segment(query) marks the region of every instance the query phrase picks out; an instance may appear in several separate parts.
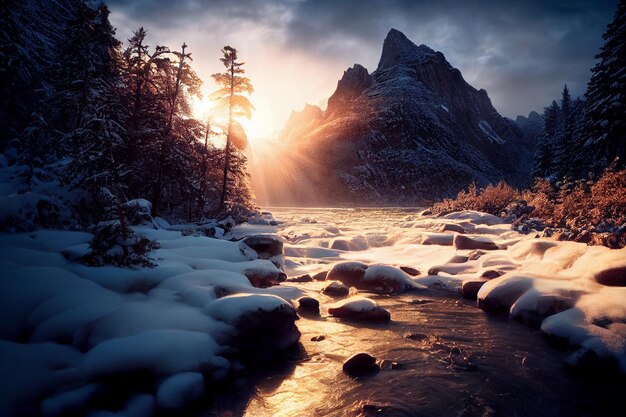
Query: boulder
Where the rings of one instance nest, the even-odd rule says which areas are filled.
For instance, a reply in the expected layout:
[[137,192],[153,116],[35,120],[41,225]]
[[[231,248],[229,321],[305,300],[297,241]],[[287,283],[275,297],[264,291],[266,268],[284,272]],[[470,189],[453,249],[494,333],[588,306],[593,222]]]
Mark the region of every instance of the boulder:
[[326,276],[326,280],[331,280],[340,281],[346,285],[353,286],[361,281],[369,265],[359,262],[342,262],[334,265]]
[[494,242],[482,239],[471,238],[460,234],[455,234],[454,239],[454,245],[456,249],[463,250],[473,250],[477,249],[482,250],[498,250],[499,248]]
[[390,294],[397,293],[412,289],[418,288],[418,285],[413,282],[410,276],[399,268],[386,265],[374,265],[367,268],[364,275],[360,281],[353,284],[356,288],[365,290],[381,294]]
[[334,297],[346,297],[349,293],[349,288],[338,281],[331,281],[322,289],[322,293]]
[[399,269],[411,276],[418,276],[420,275],[420,271],[412,267],[406,266],[400,266]]
[[610,268],[604,269],[600,271],[595,274],[595,280],[599,283],[603,285],[610,286],[619,286],[623,287],[626,286],[626,265]]
[[257,253],[260,259],[269,259],[275,256],[282,255],[283,253],[283,241],[280,237],[273,235],[252,235],[254,236],[249,236],[243,239],[242,242]]
[[471,299],[476,300],[478,293],[480,289],[487,281],[486,279],[469,279],[462,282],[461,291],[463,297],[467,299]]
[[477,295],[478,305],[482,310],[497,311],[509,311],[510,307],[525,293],[533,287],[534,281],[532,278],[521,275],[511,275],[488,281],[481,287]]
[[376,302],[370,299],[362,297],[352,297],[345,300],[343,300],[328,307],[328,313],[334,317],[352,320],[363,321],[390,321],[390,313],[386,310],[376,304]]
[[364,376],[378,372],[380,368],[378,366],[376,362],[376,358],[366,353],[357,353],[348,359],[343,365],[343,372],[347,375],[351,377],[357,377]]
[[329,271],[322,271],[313,275],[312,278],[315,281],[322,281],[326,280],[326,279],[328,272]]
[[280,283],[285,281],[287,277],[285,273],[279,270],[263,269],[246,269],[243,273],[249,280],[251,284],[255,287],[260,288],[266,288],[271,286],[280,284]]
[[302,314],[309,315],[319,315],[320,311],[319,306],[319,301],[314,298],[310,297],[301,297],[298,301],[298,312]]
[[336,250],[346,251],[350,251],[350,245],[348,241],[344,239],[335,239],[332,243],[331,247],[329,248]]
[[474,250],[470,252],[467,257],[467,260],[471,261],[479,259],[482,256],[486,254],[487,253],[481,250]]
[[305,274],[300,276],[292,278],[289,278],[285,281],[289,282],[302,283],[311,282],[314,280],[313,279],[309,274]]
[[205,310],[207,314],[234,327],[235,331],[227,336],[230,340],[225,340],[220,342],[237,348],[229,353],[250,366],[263,366],[282,357],[285,351],[297,344],[301,335],[294,321],[299,319],[293,306],[278,296],[257,294],[236,294],[219,299],[209,303]]
[[183,372],[166,378],[158,387],[156,398],[157,404],[160,409],[171,411],[179,411],[184,409],[197,402],[206,396],[204,380],[203,375],[198,372]]
[[521,296],[512,306],[510,311],[513,318],[534,327],[539,327],[545,318],[552,315],[560,313],[573,307],[579,294],[571,293],[564,293],[560,294],[554,293],[544,294],[535,289],[531,289]]
[[468,256],[456,255],[447,261],[447,263],[463,263],[467,262],[469,258]]
[[451,223],[445,223],[441,228],[441,232],[450,231],[457,233],[462,234],[464,234],[468,232],[461,226],[457,224]]
[[481,278],[490,279],[498,278],[500,276],[504,275],[505,271],[493,269],[487,269],[481,272]]

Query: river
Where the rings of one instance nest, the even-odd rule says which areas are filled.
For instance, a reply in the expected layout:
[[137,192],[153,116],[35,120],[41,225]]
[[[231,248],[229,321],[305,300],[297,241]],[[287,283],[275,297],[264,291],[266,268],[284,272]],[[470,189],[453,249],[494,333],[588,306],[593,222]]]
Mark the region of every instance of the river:
[[[503,316],[490,315],[477,308],[476,302],[445,291],[418,291],[392,296],[370,296],[391,313],[392,321],[387,324],[364,324],[341,321],[325,314],[325,305],[334,300],[319,294],[323,282],[288,283],[316,296],[322,304],[322,316],[315,318],[301,317],[297,323],[302,335],[300,345],[283,363],[268,370],[245,374],[218,394],[205,416],[472,416],[622,416],[624,411],[624,378],[617,376],[578,374],[563,365],[569,351],[549,343],[540,332]],[[418,245],[411,222],[416,209],[283,209],[271,209],[279,224],[273,230],[286,238],[286,270],[290,276],[327,268],[327,264],[343,259],[402,264],[422,269],[428,264],[438,264],[455,253],[451,247]],[[357,352],[368,352],[383,362],[381,372],[355,381],[342,373],[342,363]],[[240,235],[257,231],[253,225],[239,228]],[[315,336],[325,336],[322,341],[311,341]]]

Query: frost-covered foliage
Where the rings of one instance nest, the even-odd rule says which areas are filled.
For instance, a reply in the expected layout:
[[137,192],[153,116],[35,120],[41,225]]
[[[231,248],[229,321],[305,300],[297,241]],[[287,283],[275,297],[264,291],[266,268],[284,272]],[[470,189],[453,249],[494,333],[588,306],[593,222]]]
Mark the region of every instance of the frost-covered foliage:
[[136,232],[136,231],[119,221],[111,221],[98,224],[93,231],[93,238],[90,244],[90,251],[77,260],[91,266],[113,265],[120,266],[154,266],[153,261],[148,257],[151,250],[159,247],[157,243]]

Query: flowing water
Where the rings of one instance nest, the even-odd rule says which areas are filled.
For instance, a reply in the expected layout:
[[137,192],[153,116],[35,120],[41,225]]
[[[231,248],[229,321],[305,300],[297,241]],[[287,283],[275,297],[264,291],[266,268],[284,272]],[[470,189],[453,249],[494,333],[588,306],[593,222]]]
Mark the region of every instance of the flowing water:
[[[547,342],[538,331],[504,317],[488,315],[476,307],[476,303],[453,294],[434,291],[415,292],[392,296],[370,296],[391,312],[392,321],[387,324],[366,324],[342,321],[326,316],[324,305],[333,300],[319,294],[322,283],[293,284],[316,296],[322,304],[322,316],[317,318],[302,317],[297,323],[302,335],[298,350],[280,366],[242,378],[225,392],[218,394],[206,416],[528,416],[624,416],[626,401],[623,397],[625,385],[622,377],[602,375],[579,375],[571,372],[563,365],[568,352]],[[285,251],[297,256],[287,257],[288,272],[292,275],[305,271],[314,271],[338,259],[353,258],[380,262],[386,255],[391,263],[408,264],[412,258],[406,253],[407,247],[413,252],[414,266],[422,267],[424,261],[449,256],[451,248],[437,247],[444,255],[439,255],[430,247],[421,249],[408,243],[413,232],[407,229],[407,218],[415,209],[273,209],[275,217],[284,222],[275,229],[293,241]],[[342,364],[347,358],[358,352],[368,352],[382,361],[381,372],[356,380],[343,375]],[[361,236],[368,245],[356,251],[321,250],[338,236],[347,237]],[[315,336],[325,336],[322,341],[311,341]]]

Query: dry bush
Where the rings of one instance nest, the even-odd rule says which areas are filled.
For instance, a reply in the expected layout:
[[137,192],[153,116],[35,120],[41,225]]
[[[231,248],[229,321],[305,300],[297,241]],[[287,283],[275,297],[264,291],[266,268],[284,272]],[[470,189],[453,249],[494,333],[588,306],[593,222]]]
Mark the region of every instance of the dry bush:
[[517,190],[502,181],[495,185],[496,186],[489,184],[477,197],[477,210],[489,213],[496,215],[500,215],[507,207],[510,204],[521,199],[521,193]]
[[494,185],[490,185],[479,191],[473,183],[466,191],[459,192],[456,199],[448,199],[433,206],[433,214],[443,214],[463,210],[475,210],[505,217],[513,214],[513,218],[520,216],[515,206],[526,205],[531,212],[524,212],[521,219],[535,218],[543,222],[546,226],[571,229],[566,235],[571,239],[592,244],[601,244],[615,248],[626,246],[626,170],[618,171],[607,170],[596,182],[581,180],[575,182],[564,180],[556,185],[545,179],[536,179],[532,188],[521,192],[503,182]]
[[433,212],[437,214],[444,214],[456,211],[465,210],[476,210],[496,215],[500,215],[509,204],[522,198],[522,194],[517,190],[502,181],[495,185],[490,185],[479,191],[474,183],[470,185],[467,191],[460,191],[455,199],[447,199],[433,206]]
[[530,206],[534,207],[533,216],[545,219],[551,218],[554,212],[556,203],[555,200],[555,190],[548,180],[541,178],[537,178],[532,188],[533,189],[523,191],[522,197]]
[[626,170],[614,172],[607,171],[595,184],[591,186],[591,206],[589,209],[588,215],[591,222],[597,223],[609,220],[616,226],[620,226],[626,224]]

